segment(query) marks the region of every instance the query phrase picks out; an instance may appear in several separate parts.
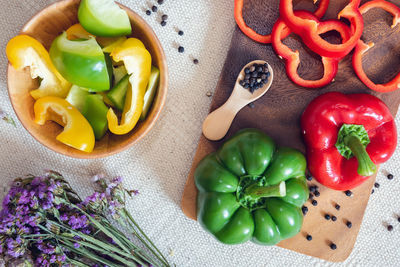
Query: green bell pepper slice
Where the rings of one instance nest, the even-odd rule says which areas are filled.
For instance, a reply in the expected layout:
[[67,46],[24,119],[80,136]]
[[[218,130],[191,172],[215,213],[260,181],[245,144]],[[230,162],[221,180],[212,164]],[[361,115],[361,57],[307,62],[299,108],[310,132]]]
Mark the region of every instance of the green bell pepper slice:
[[147,115],[150,110],[151,107],[158,88],[160,77],[160,72],[158,68],[154,66],[152,66],[149,81],[144,98],[144,102],[143,109],[140,119],[142,121],[146,120]]
[[94,37],[91,37],[87,40],[69,40],[68,41],[66,31],[53,41],[50,50],[50,58],[57,69],[66,80],[81,87],[88,88],[93,92],[106,91],[110,89],[110,85],[112,74],[107,70],[110,68],[111,62],[107,62],[106,57],[98,43],[96,41]]
[[107,117],[108,107],[104,104],[102,95],[91,94],[85,97],[85,104],[81,112],[91,125],[93,129],[96,140],[100,140],[104,136],[108,129],[108,124]]
[[199,192],[197,201],[198,215],[198,220],[202,227],[224,244],[239,244],[250,240],[255,243],[263,245],[274,245],[283,240],[294,236],[300,231],[303,220],[301,208],[308,198],[309,193],[305,177],[306,161],[302,153],[294,149],[283,147],[277,148],[273,140],[262,132],[256,129],[245,129],[240,131],[225,143],[218,151],[207,156],[198,164],[194,174],[196,186]]

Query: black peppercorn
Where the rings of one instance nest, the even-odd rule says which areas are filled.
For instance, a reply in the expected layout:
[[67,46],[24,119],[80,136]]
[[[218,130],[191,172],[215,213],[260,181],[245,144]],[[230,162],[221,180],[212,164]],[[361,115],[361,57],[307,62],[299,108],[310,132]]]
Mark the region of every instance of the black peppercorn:
[[400,222],[400,216],[398,216],[397,219],[398,222]]
[[306,178],[309,182],[310,181],[312,180],[312,176],[311,175],[307,175]]
[[[248,67],[247,66],[244,70],[245,74],[251,74],[250,73],[250,68]],[[246,76],[247,76],[248,75],[246,75]],[[250,76],[249,77],[250,79]]]
[[349,221],[347,221],[346,224],[347,227],[350,228],[352,227],[352,223]]
[[164,14],[164,16],[163,14],[161,18],[163,19],[161,20],[165,20],[164,21],[168,19],[168,15]]
[[336,204],[335,207],[336,210],[340,210],[340,207],[342,207],[338,204]]
[[393,174],[388,174],[387,177],[390,181],[391,180],[394,178]]
[[315,191],[314,194],[317,198],[318,197],[320,196],[320,192],[319,191]]
[[308,211],[308,207],[304,206],[302,206],[302,211],[303,215],[306,215]]
[[374,189],[372,189],[371,194],[375,193],[374,192]]
[[254,108],[255,106],[255,104],[253,102],[247,105],[251,108]]
[[257,78],[258,74],[256,71],[254,71],[251,73],[251,77],[256,78]]
[[198,59],[194,59],[193,62],[194,64],[198,64],[199,62],[199,60]]
[[184,34],[185,33],[181,30],[179,30],[178,33],[178,35],[183,36]]
[[312,236],[308,234],[307,234],[306,238],[309,242],[310,241],[312,240]]
[[336,216],[332,216],[331,219],[332,221],[336,221],[337,219],[337,217]]
[[326,220],[330,220],[330,218],[331,218],[329,214],[327,214],[324,216]]
[[150,10],[146,10],[146,15],[151,15],[151,11]]
[[374,186],[375,188],[379,188],[380,186],[380,184],[379,183],[375,183]]
[[388,225],[387,228],[388,231],[392,231],[393,230],[393,226],[392,225]]
[[156,2],[160,5],[164,3],[164,0],[159,0]]
[[333,251],[334,250],[337,248],[336,244],[332,243],[331,242],[330,247]]
[[350,190],[346,190],[345,192],[346,196],[350,197],[351,195],[352,197],[352,192]]
[[315,200],[312,200],[312,204],[313,206],[317,206],[318,204],[319,203]]
[[313,194],[311,193],[309,193],[309,199],[313,199]]
[[310,192],[314,193],[316,190],[317,189],[316,186],[310,186],[309,189]]
[[154,4],[151,9],[152,9],[153,12],[157,12],[158,9],[156,5],[155,7]]
[[161,21],[160,25],[161,23],[161,26],[164,26],[162,27],[166,26],[167,22],[166,24],[166,21],[162,20],[164,21]]
[[183,53],[184,51],[184,47],[180,46],[179,45],[178,50],[179,53]]

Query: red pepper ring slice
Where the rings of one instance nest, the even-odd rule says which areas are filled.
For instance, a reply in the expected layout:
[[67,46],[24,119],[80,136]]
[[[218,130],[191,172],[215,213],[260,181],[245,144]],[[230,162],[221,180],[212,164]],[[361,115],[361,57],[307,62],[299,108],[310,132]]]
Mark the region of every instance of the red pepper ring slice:
[[[271,43],[271,34],[263,35],[259,34],[247,25],[244,20],[242,10],[243,12],[243,4],[244,0],[235,0],[234,7],[234,15],[236,22],[238,26],[245,35],[251,39],[257,42],[265,44]],[[322,18],[323,16],[326,12],[328,8],[329,4],[329,0],[320,0],[320,2],[317,9],[314,11],[314,15],[319,18]],[[286,29],[282,35],[286,37],[290,34],[290,30]],[[314,0],[314,5],[317,1],[319,0]]]
[[[354,70],[359,78],[366,86],[372,90],[380,92],[391,92],[396,90],[400,88],[400,73],[397,74],[396,77],[387,83],[383,84],[376,84],[369,79],[364,70],[362,64],[362,57],[368,50],[374,46],[374,43],[367,44],[361,40],[359,40],[356,46],[355,51],[353,55],[352,62]],[[381,8],[393,15],[393,23],[391,26],[393,29],[400,21],[400,8],[393,4],[389,2],[382,0],[374,0],[367,3],[360,7],[360,12],[363,14],[371,9],[376,7]]]
[[311,50],[320,55],[323,56],[335,58],[342,58],[348,54],[354,48],[361,36],[363,31],[364,23],[362,16],[358,9],[361,0],[350,0],[349,4],[339,13],[338,18],[344,17],[349,20],[355,30],[354,34],[345,42],[341,44],[332,44],[324,40],[318,33],[321,22],[313,20],[300,18],[294,14],[292,0],[280,0],[280,11],[281,17],[286,23],[292,31],[301,37],[303,41]]
[[[322,57],[322,62],[324,66],[324,73],[322,78],[318,80],[305,80],[299,76],[297,70],[300,63],[299,51],[294,51],[282,43],[282,31],[285,29],[286,25],[283,20],[279,19],[275,24],[272,33],[272,44],[274,49],[278,55],[285,59],[286,63],[286,69],[288,77],[297,85],[309,88],[317,88],[325,86],[329,84],[337,74],[339,60],[334,58]],[[319,31],[320,34],[333,30],[338,31],[342,38],[342,42],[347,41],[350,37],[350,30],[347,25],[337,20],[328,20],[320,24]],[[305,11],[295,11],[296,16],[307,19],[318,20],[312,13]]]

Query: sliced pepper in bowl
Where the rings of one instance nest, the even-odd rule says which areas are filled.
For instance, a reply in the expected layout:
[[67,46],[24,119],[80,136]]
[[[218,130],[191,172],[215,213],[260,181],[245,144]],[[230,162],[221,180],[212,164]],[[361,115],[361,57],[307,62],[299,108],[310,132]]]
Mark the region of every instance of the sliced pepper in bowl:
[[256,129],[245,129],[240,131],[230,139],[216,152],[205,157],[196,168],[194,176],[196,185],[199,191],[197,200],[198,220],[202,227],[224,244],[238,244],[251,240],[256,243],[264,245],[273,245],[298,233],[301,229],[303,218],[301,208],[308,198],[308,190],[305,177],[306,161],[304,156],[298,151],[290,148],[276,147],[272,139],[262,132]]
[[53,64],[47,51],[41,43],[35,39],[27,35],[18,35],[9,41],[6,48],[6,52],[8,59],[13,67],[17,70],[21,70],[26,67],[30,67],[31,77],[34,79],[39,77],[41,79],[39,88],[30,92],[31,96],[35,99],[47,96],[51,96],[66,97],[71,87],[70,83],[64,79],[62,75],[57,70]]

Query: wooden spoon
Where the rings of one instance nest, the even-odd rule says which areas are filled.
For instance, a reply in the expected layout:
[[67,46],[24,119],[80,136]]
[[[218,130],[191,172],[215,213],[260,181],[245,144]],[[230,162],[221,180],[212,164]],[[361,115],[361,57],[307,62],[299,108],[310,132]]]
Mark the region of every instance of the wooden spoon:
[[[269,89],[272,83],[273,79],[273,71],[271,67],[267,62],[260,60],[250,61],[246,66],[244,66],[239,74],[237,79],[232,93],[228,100],[220,107],[209,114],[205,120],[204,119],[202,130],[205,137],[210,140],[214,141],[222,139],[228,131],[231,125],[233,120],[238,112],[244,107],[250,103],[256,100],[265,94]],[[270,75],[266,84],[262,87],[256,90],[252,93],[247,89],[246,89],[239,84],[240,80],[243,80],[245,75],[244,69],[251,66],[255,64],[264,64],[266,63],[268,64],[268,68]]]

